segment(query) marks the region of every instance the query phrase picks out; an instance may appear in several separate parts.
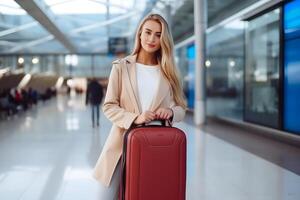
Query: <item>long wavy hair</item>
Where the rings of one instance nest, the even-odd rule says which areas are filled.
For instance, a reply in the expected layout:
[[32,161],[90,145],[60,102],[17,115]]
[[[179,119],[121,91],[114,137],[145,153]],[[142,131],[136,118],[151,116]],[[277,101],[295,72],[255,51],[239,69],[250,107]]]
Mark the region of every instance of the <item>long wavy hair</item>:
[[143,26],[145,22],[151,20],[157,22],[161,25],[162,29],[160,38],[160,42],[161,48],[155,52],[157,60],[161,68],[164,77],[168,80],[171,87],[175,103],[185,109],[187,108],[185,99],[181,83],[179,79],[179,74],[175,64],[173,52],[174,45],[172,36],[169,30],[168,25],[165,19],[161,16],[157,14],[150,14],[144,18],[140,23],[136,32],[135,39],[135,43],[134,48],[131,55],[138,55],[140,51],[141,47],[141,43],[140,38],[142,31]]

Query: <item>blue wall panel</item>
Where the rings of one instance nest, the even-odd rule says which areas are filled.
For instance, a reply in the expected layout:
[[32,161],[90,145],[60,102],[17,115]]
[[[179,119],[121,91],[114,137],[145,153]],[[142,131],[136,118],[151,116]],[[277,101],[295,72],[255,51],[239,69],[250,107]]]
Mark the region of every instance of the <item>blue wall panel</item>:
[[195,89],[194,85],[195,81],[195,75],[194,77],[195,71],[195,45],[193,44],[189,46],[188,46],[187,50],[188,66],[188,75],[189,79],[188,84],[188,94],[187,98],[188,102],[187,101],[189,109],[190,108],[194,108]]
[[300,134],[300,71],[300,0],[295,0],[285,5],[284,12],[284,32],[285,36],[284,69],[284,127],[285,130]]

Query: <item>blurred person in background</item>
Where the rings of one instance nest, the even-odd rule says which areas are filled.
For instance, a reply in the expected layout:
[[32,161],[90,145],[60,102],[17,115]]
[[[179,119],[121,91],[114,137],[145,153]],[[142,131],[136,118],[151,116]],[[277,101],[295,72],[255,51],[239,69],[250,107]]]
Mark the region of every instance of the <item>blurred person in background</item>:
[[[103,89],[100,83],[94,78],[92,78],[90,82],[88,84],[86,95],[86,105],[89,104],[90,104],[92,113],[91,117],[92,119],[92,126],[95,127],[95,123],[98,127],[99,125],[100,115],[99,111],[103,96]],[[96,114],[96,119],[95,117]]]

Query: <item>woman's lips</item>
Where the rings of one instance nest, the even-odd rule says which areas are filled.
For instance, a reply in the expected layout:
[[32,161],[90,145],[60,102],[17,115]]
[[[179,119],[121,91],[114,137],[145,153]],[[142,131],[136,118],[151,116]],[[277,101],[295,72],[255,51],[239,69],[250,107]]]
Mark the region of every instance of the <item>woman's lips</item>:
[[154,48],[156,46],[154,45],[149,44],[148,45],[150,48]]

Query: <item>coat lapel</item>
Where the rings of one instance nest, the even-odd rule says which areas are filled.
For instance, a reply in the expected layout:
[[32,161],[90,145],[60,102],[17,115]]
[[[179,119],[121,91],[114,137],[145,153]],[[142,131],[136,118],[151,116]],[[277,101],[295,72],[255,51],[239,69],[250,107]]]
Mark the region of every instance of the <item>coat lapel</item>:
[[136,61],[136,55],[132,55],[134,56],[129,56],[125,58],[126,62],[126,67],[129,79],[130,87],[130,91],[132,91],[132,95],[134,100],[135,105],[138,109],[138,110],[141,115],[142,110],[141,108],[141,104],[139,99],[138,92],[137,80],[136,71],[136,65],[135,67]]

